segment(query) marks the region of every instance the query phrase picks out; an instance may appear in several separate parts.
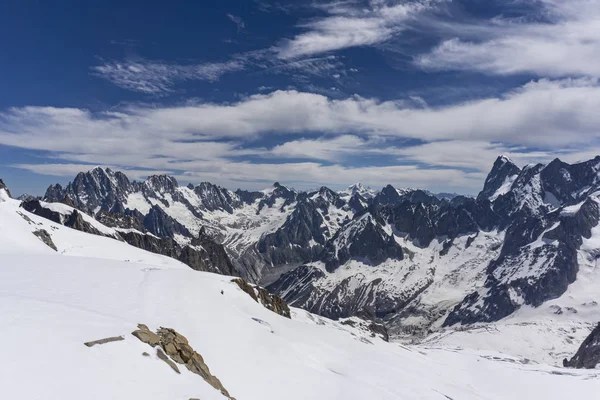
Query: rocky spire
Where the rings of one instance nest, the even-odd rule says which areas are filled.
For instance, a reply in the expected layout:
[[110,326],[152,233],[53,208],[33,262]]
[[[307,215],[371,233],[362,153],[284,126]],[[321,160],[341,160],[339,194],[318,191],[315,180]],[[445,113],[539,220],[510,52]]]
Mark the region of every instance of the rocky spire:
[[521,171],[508,157],[501,155],[495,161],[492,168],[486,179],[483,190],[478,194],[478,200],[488,199],[493,200],[499,189],[505,185],[509,184],[511,179],[514,180]]

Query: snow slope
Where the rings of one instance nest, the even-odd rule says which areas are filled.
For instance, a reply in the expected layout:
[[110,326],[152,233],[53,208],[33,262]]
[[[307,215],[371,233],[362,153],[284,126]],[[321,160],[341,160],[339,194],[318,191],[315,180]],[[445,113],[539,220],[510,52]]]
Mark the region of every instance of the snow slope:
[[[157,358],[153,350],[130,335],[138,323],[146,323],[152,330],[162,326],[171,327],[186,336],[230,393],[239,400],[263,399],[461,399],[538,399],[589,398],[600,390],[600,380],[596,371],[576,371],[526,363],[522,360],[489,352],[459,351],[448,348],[406,347],[372,338],[349,327],[294,308],[291,320],[271,312],[254,301],[227,277],[194,271],[175,261],[137,249],[115,240],[86,234],[44,221],[18,208],[16,201],[8,200],[0,203],[0,327],[0,342],[5,343],[0,371],[3,397],[14,399],[170,399],[223,399],[222,395],[197,376],[183,369],[179,376]],[[30,232],[41,227],[49,231],[60,252],[53,251]],[[87,348],[82,342],[123,334],[126,340]],[[141,352],[149,352],[151,357],[143,357]]]

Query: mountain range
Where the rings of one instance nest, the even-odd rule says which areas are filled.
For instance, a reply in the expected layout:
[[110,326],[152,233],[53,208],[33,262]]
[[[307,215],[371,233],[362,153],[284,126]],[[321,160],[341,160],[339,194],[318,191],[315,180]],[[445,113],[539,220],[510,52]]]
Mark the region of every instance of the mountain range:
[[[599,363],[598,328],[584,341],[590,329],[573,330],[586,308],[577,306],[581,313],[573,314],[574,307],[560,308],[554,303],[552,326],[562,327],[559,319],[569,320],[568,342],[561,341],[567,337],[531,321],[504,326],[489,324],[479,331],[438,331],[422,344],[402,344],[389,339],[384,327],[361,317],[341,318],[335,321],[286,304],[281,298],[238,277],[193,270],[175,257],[156,254],[126,243],[130,234],[161,244],[164,239],[146,231],[143,225],[136,228],[109,227],[85,212],[63,203],[13,199],[0,180],[0,323],[6,361],[0,365],[4,397],[23,399],[206,399],[211,400],[242,399],[426,399],[501,400],[509,398],[553,399],[593,397],[600,387],[597,370],[589,369]],[[581,271],[568,297],[581,302],[586,288],[593,298],[599,292],[589,271]],[[363,232],[381,235],[378,221],[366,213],[352,219]],[[574,357],[560,365],[560,360],[544,361],[544,347],[549,345]],[[358,240],[361,230],[353,229],[338,235],[335,243]],[[346,265],[342,250],[327,268],[338,272]],[[484,338],[494,349],[481,348],[481,332],[501,332]],[[199,251],[203,246],[190,242],[176,245]],[[384,242],[390,257],[399,248]],[[460,341],[460,334],[468,337],[468,350]],[[115,220],[128,221],[122,214],[113,214]],[[527,351],[536,353],[533,359],[525,355]],[[329,242],[323,247],[331,255]],[[411,256],[403,250],[404,261]],[[449,337],[459,341],[444,342]]]
[[[229,190],[207,182],[196,185],[180,186],[174,177],[162,175],[150,176],[144,182],[130,181],[124,173],[99,167],[80,173],[64,187],[58,184],[50,186],[41,200],[31,199],[22,202],[25,209],[40,214],[52,204],[63,203],[116,230],[120,240],[151,251],[176,258],[195,269],[239,276],[265,286],[294,306],[334,319],[358,316],[384,322],[393,335],[424,335],[446,326],[496,322],[526,306],[537,307],[564,294],[577,277],[580,269],[595,266],[600,250],[592,244],[598,233],[600,183],[598,176],[600,157],[576,164],[568,164],[557,159],[546,165],[538,164],[518,168],[508,157],[500,156],[494,163],[481,191],[475,198],[450,194],[435,194],[421,189],[399,189],[389,185],[377,191],[357,184],[338,192],[325,187],[310,191],[297,191],[278,183],[262,191]],[[54,215],[54,220],[73,225],[68,218]]]

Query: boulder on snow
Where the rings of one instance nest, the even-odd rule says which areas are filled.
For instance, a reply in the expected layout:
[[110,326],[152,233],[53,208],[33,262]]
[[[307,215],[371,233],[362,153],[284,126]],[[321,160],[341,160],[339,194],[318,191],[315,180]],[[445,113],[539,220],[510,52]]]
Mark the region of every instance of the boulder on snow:
[[161,327],[154,334],[146,325],[138,324],[139,329],[131,333],[136,337],[143,342],[148,344],[154,347],[158,345],[157,352],[158,358],[164,361],[179,374],[179,369],[175,363],[185,365],[188,370],[200,376],[209,384],[231,400],[235,400],[235,398],[231,397],[220,381],[216,376],[212,375],[208,366],[205,362],[202,356],[193,349],[186,338],[173,329]]
[[594,369],[598,365],[600,365],[600,322],[596,327],[584,341],[574,356],[570,360],[564,359],[563,362],[563,366],[572,368],[585,369]]

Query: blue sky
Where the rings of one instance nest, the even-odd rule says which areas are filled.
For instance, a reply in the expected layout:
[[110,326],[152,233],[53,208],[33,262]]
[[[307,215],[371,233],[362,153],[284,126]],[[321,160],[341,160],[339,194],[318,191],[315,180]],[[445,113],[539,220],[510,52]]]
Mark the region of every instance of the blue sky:
[[208,181],[232,188],[262,188],[277,180],[300,189],[326,185],[338,189],[358,181],[371,186],[423,187],[436,191],[477,193],[496,156],[506,154],[520,165],[559,158],[572,162],[598,155],[598,128],[600,124],[600,0],[517,0],[489,1],[479,0],[189,1],[172,4],[156,1],[8,1],[0,3],[0,175],[14,192],[41,194],[50,183],[66,183],[78,172],[100,165],[122,170],[136,180],[155,173],[170,173],[182,183]]

